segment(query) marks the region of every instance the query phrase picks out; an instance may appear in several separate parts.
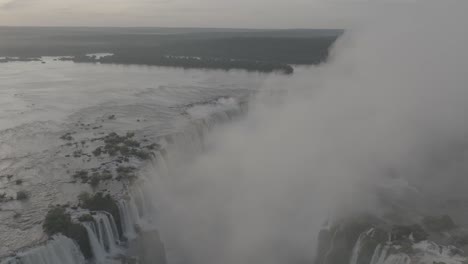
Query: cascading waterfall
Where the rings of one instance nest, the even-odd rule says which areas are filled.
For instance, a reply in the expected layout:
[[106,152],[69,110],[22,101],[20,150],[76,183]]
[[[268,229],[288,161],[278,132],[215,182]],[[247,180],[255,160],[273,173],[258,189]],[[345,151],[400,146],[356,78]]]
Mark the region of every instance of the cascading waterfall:
[[87,222],[83,223],[83,225],[87,231],[91,247],[95,260],[97,264],[104,263],[108,257],[119,253],[119,244],[120,242],[118,230],[112,215],[106,212],[95,212],[92,216],[94,220],[93,222]]
[[95,262],[98,263],[102,263],[106,260],[107,253],[103,246],[100,242],[96,234],[97,234],[96,228],[94,224],[91,222],[87,222],[82,225],[86,228],[90,242],[90,244],[94,257]]
[[55,237],[45,245],[18,254],[16,257],[1,262],[1,264],[85,264],[85,259],[75,242],[68,238],[60,235]]
[[150,206],[145,194],[141,188],[138,188],[141,186],[136,186],[138,187],[134,188],[133,196],[136,201],[138,218],[144,218],[145,214],[146,216],[150,210]]
[[[351,257],[350,262],[350,264],[357,264],[358,262],[358,260],[363,249],[365,240],[374,236],[375,234],[376,233],[374,228],[371,228],[367,231],[362,233],[359,237],[353,248]],[[372,264],[372,259],[371,262],[370,264]],[[377,248],[379,247],[378,245]]]
[[375,264],[377,263],[379,259],[381,254],[382,246],[380,243],[379,245],[377,245],[376,249],[375,249],[371,259],[370,264]]
[[106,248],[110,254],[116,253],[119,241],[119,237],[116,225],[114,220],[112,216],[108,213],[104,212],[100,212],[93,216],[97,224],[100,241],[103,241]]
[[329,258],[333,251],[334,247],[334,243],[338,233],[340,232],[339,228],[337,228],[333,234],[332,238],[331,239],[331,243],[329,248],[325,255],[323,262],[323,263],[327,263],[328,258]]
[[135,239],[137,236],[137,232],[136,227],[140,225],[140,219],[138,210],[133,200],[131,199],[129,200],[123,199],[118,202],[119,207],[120,219],[121,217],[123,235],[129,240]]
[[204,150],[204,138],[207,132],[212,129],[216,125],[226,123],[232,120],[237,116],[240,116],[247,111],[247,104],[241,103],[239,105],[225,110],[212,113],[207,117],[195,120],[182,132],[166,137],[166,146],[165,150],[166,154],[166,162],[169,167],[178,166],[182,162],[189,160]]
[[[155,152],[151,162],[149,162],[140,170],[138,179],[130,188],[128,192],[128,196],[118,202],[121,219],[123,234],[128,239],[134,239],[138,237],[138,231],[150,231],[158,229],[159,216],[158,212],[164,199],[165,195],[157,195],[165,192],[164,186],[161,186],[159,179],[163,178],[168,180],[165,182],[170,185],[171,179],[171,171],[182,163],[189,161],[198,154],[204,151],[205,143],[205,134],[217,124],[227,122],[242,113],[242,106],[236,109],[230,109],[228,113],[214,113],[204,119],[195,120],[182,132],[167,136],[160,143],[163,149]],[[175,249],[171,248],[167,240],[165,251],[168,259],[177,262],[178,254]],[[164,229],[160,235],[164,238]]]
[[[140,182],[131,187],[128,197],[118,201],[119,210],[123,234],[126,239],[132,240],[138,237],[139,230],[155,230],[157,226],[157,201],[153,197],[153,192],[160,191],[154,180],[160,177],[169,177],[171,169],[179,163],[190,159],[204,150],[206,133],[217,124],[224,123],[245,112],[246,103],[235,108],[213,113],[208,117],[195,120],[182,132],[171,135],[161,142],[164,147],[162,151],[156,152],[152,161],[146,167],[147,171],[142,173]],[[0,264],[82,264],[86,263],[85,259],[80,250],[73,240],[61,235],[55,237],[45,245],[19,254],[14,258],[6,259]],[[104,212],[92,212],[93,221],[82,223],[87,232],[94,259],[94,264],[101,264],[108,263],[110,258],[120,252],[120,238],[116,223],[111,214]]]
[[[390,247],[390,246],[387,245],[383,246],[383,247],[379,245],[375,252],[374,253],[376,257],[375,260],[377,262],[373,262],[370,264],[384,264],[387,256],[388,251]],[[379,246],[380,246],[380,250],[377,251],[377,249],[379,249]]]
[[360,235],[353,249],[351,258],[350,263],[351,264],[357,264],[358,258],[361,251],[362,243],[363,241],[366,237],[366,233],[364,233]]

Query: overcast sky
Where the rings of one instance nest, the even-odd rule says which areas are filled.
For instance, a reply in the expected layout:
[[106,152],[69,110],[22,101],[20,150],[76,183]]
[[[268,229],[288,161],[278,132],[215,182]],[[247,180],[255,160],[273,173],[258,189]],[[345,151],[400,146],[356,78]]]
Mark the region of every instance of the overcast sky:
[[167,27],[218,27],[241,28],[331,28],[342,27],[369,13],[368,10],[380,6],[391,6],[395,4],[407,3],[413,0],[0,0],[0,25],[70,26],[144,26]]

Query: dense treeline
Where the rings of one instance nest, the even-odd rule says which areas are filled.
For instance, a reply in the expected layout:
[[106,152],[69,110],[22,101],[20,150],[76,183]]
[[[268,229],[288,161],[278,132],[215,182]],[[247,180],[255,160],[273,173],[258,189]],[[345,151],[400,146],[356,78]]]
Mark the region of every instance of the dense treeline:
[[191,68],[214,69],[230,70],[235,69],[241,69],[249,71],[255,71],[267,73],[276,72],[280,72],[286,74],[292,74],[294,70],[293,67],[287,64],[268,62],[249,60],[243,60],[220,58],[210,58],[170,56],[160,56],[148,55],[142,56],[115,54],[116,55],[98,58],[94,56],[76,56],[70,59],[66,58],[62,60],[70,60],[79,63],[93,63],[116,64],[129,64],[142,65],[163,66],[174,67]]
[[202,56],[273,61],[292,64],[297,63],[316,63],[318,58],[322,59],[327,53],[330,46],[342,32],[338,30],[248,30],[210,29],[159,29],[131,28],[127,29],[111,28],[28,28],[0,27],[0,57],[29,57],[52,56],[69,56],[90,53],[117,53],[121,54],[156,53],[167,55],[186,56]]
[[300,64],[304,65],[311,64],[319,64],[327,59],[330,46],[334,43],[337,37],[299,38],[255,37],[237,37],[235,38],[201,39],[179,41],[175,41],[169,44],[161,45],[160,49],[162,53],[170,55],[180,56],[201,57],[212,57],[229,59],[234,58],[238,59],[253,60],[291,64]]
[[113,53],[115,56],[102,59],[98,62],[105,63],[132,64],[214,69],[243,69],[251,71],[269,72],[278,71],[290,74],[293,70],[291,64],[311,65],[321,63],[327,59],[330,47],[343,31],[337,30],[247,30],[225,29],[204,29],[120,28],[10,28],[0,27],[0,35],[3,39],[0,43],[0,57],[10,57],[33,58],[44,56],[76,56],[75,61],[80,62],[96,62],[83,56],[92,53]]

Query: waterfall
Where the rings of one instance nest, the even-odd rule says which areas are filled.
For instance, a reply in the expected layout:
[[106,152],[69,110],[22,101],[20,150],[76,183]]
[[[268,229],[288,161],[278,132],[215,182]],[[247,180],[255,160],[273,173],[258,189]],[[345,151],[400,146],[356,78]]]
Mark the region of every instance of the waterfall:
[[137,236],[136,226],[139,225],[140,220],[138,210],[135,205],[133,201],[133,200],[128,201],[126,200],[121,200],[118,202],[119,208],[119,210],[122,226],[123,235],[129,240],[135,239]]
[[371,259],[370,264],[376,264],[378,260],[380,257],[381,252],[382,248],[382,245],[380,244],[378,245],[377,245],[376,249],[375,249]]
[[[157,226],[157,219],[158,199],[154,199],[155,192],[161,191],[162,186],[158,186],[157,177],[169,178],[172,169],[189,160],[204,150],[206,133],[219,123],[224,123],[245,112],[247,104],[240,104],[225,110],[214,112],[204,118],[193,120],[189,126],[181,132],[170,135],[160,142],[164,149],[156,152],[152,161],[146,165],[147,170],[140,181],[130,187],[129,198],[119,200],[118,204],[123,236],[130,241],[138,237],[139,229],[146,230],[154,230]],[[85,264],[86,260],[78,247],[73,240],[61,235],[56,236],[45,245],[20,253],[15,257],[1,262],[0,264]],[[87,232],[94,259],[92,263],[99,264],[108,263],[111,257],[121,252],[118,228],[112,215],[106,212],[92,212],[93,221],[81,223]]]
[[213,114],[206,118],[195,120],[187,127],[183,131],[166,136],[158,142],[161,146],[160,150],[155,152],[151,161],[145,164],[139,171],[138,179],[133,185],[129,187],[126,198],[119,201],[119,208],[121,219],[123,233],[126,238],[130,239],[137,238],[139,229],[143,232],[150,231],[158,229],[159,233],[165,244],[165,250],[167,258],[170,262],[177,262],[181,257],[181,252],[179,252],[175,241],[171,241],[171,236],[168,232],[168,230],[160,229],[162,223],[167,220],[162,217],[167,210],[171,210],[171,208],[166,208],[168,198],[172,196],[165,193],[173,189],[171,185],[176,178],[180,164],[191,162],[191,160],[205,150],[205,138],[207,133],[217,124],[231,120],[235,115],[239,113],[239,110],[230,110],[231,113]]
[[64,236],[59,235],[54,237],[51,241],[44,245],[18,254],[16,257],[5,260],[1,264],[85,264],[85,259],[77,245],[70,239]]
[[104,263],[107,254],[103,246],[100,242],[96,235],[97,231],[95,230],[95,226],[92,222],[87,222],[82,225],[86,228],[89,237],[90,243],[90,244],[94,257],[96,263]]
[[165,158],[159,151],[155,156],[155,163],[159,173],[161,177],[165,178],[169,177],[169,170],[166,159]]
[[140,183],[133,186],[133,190],[131,194],[131,198],[129,202],[130,208],[133,212],[133,221],[137,223],[139,228],[146,230],[152,230],[156,228],[155,223],[156,219],[156,211],[155,202],[151,198],[151,192],[156,191],[153,184],[149,180],[145,180]]
[[[231,120],[234,116],[240,112],[240,109],[231,110],[229,113],[214,113],[203,119],[193,120],[193,122],[181,132],[166,136],[158,142],[161,146],[161,150],[155,151],[151,161],[145,164],[139,171],[138,179],[126,192],[126,197],[118,201],[119,213],[123,232],[123,236],[129,240],[134,240],[139,236],[139,232],[152,231],[158,228],[158,222],[160,217],[158,213],[163,208],[165,196],[161,194],[167,191],[158,179],[166,179],[165,184],[171,184],[171,177],[176,176],[170,174],[182,163],[188,162],[201,152],[204,152],[205,142],[205,135],[211,128],[217,124]],[[104,223],[100,224],[96,227],[91,223],[86,224],[97,263],[99,263],[108,257],[110,253],[106,245],[107,241],[112,240],[112,238],[107,236],[112,228],[109,229]],[[172,254],[171,247],[166,247],[165,251],[173,260],[178,257],[176,253]],[[107,218],[102,219],[96,215],[94,218],[96,223]]]
[[336,237],[340,230],[340,228],[337,228],[337,229],[334,233],[332,237],[330,242],[330,246],[324,257],[322,264],[327,264],[328,259],[331,255],[333,251]]
[[97,264],[105,263],[105,260],[109,257],[115,255],[120,252],[119,247],[120,242],[119,237],[118,229],[112,216],[112,215],[106,212],[95,212],[92,216],[94,220],[93,222],[88,222],[82,223],[88,234],[89,240],[93,253],[95,260]]
[[386,259],[388,250],[389,250],[390,246],[386,245],[382,248],[382,247],[380,244],[376,249],[372,258],[371,264],[384,264]]
[[143,218],[147,213],[148,215],[149,206],[145,195],[142,189],[138,185],[135,189],[134,187],[134,192],[133,196],[135,199],[138,212],[138,216],[139,218]]
[[[167,148],[164,149],[168,152],[166,162],[169,163],[169,167],[179,165],[185,161],[192,158],[197,154],[204,150],[205,141],[204,139],[207,132],[212,129],[215,125],[225,123],[242,114],[245,108],[241,105],[234,106],[231,106],[223,111],[212,112],[210,115],[204,118],[195,120],[182,132],[171,135],[166,137]],[[174,164],[171,162],[177,162],[180,164]]]
[[351,257],[350,264],[357,264],[358,258],[361,250],[361,246],[363,241],[367,236],[367,234],[369,231],[365,233],[363,233],[361,234],[358,239],[353,249]]
[[96,228],[98,235],[99,240],[102,245],[103,245],[107,252],[111,254],[116,252],[117,243],[118,239],[117,241],[113,232],[113,228],[111,227],[111,223],[108,216],[104,214],[96,214],[96,215],[92,217],[96,220],[95,221],[97,228]]

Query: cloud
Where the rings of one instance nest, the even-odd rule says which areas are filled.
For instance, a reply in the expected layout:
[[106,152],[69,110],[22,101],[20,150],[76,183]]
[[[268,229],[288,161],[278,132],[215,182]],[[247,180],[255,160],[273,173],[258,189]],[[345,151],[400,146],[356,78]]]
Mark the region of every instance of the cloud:
[[34,0],[10,0],[5,3],[3,3],[0,5],[0,9],[9,10],[20,8],[26,6],[31,2]]
[[[50,26],[132,26],[209,27],[242,28],[331,28],[348,27],[372,14],[376,8],[383,6],[389,8],[414,2],[416,0],[292,0],[288,1],[280,0],[258,0],[254,1],[242,0],[235,1],[217,0],[104,0],[0,0],[0,9],[3,13],[0,17],[0,24],[9,25],[37,25]],[[60,11],[64,9],[72,10],[65,15]]]
[[[53,25],[57,26],[70,25],[105,26],[175,26],[216,27],[267,28],[310,27],[320,27],[339,17],[346,17],[348,13],[352,13],[353,2],[347,1],[336,1],[331,4],[327,1],[319,0],[292,0],[286,2],[282,0],[230,1],[201,0],[197,1],[189,0],[161,0],[157,1],[141,0],[102,0],[98,1],[82,0],[0,0],[0,9],[4,12],[0,18],[0,24],[16,24],[27,25],[35,24],[39,21],[44,25]],[[60,10],[66,8],[74,11],[66,17],[66,22]],[[336,27],[334,24],[329,27]]]

